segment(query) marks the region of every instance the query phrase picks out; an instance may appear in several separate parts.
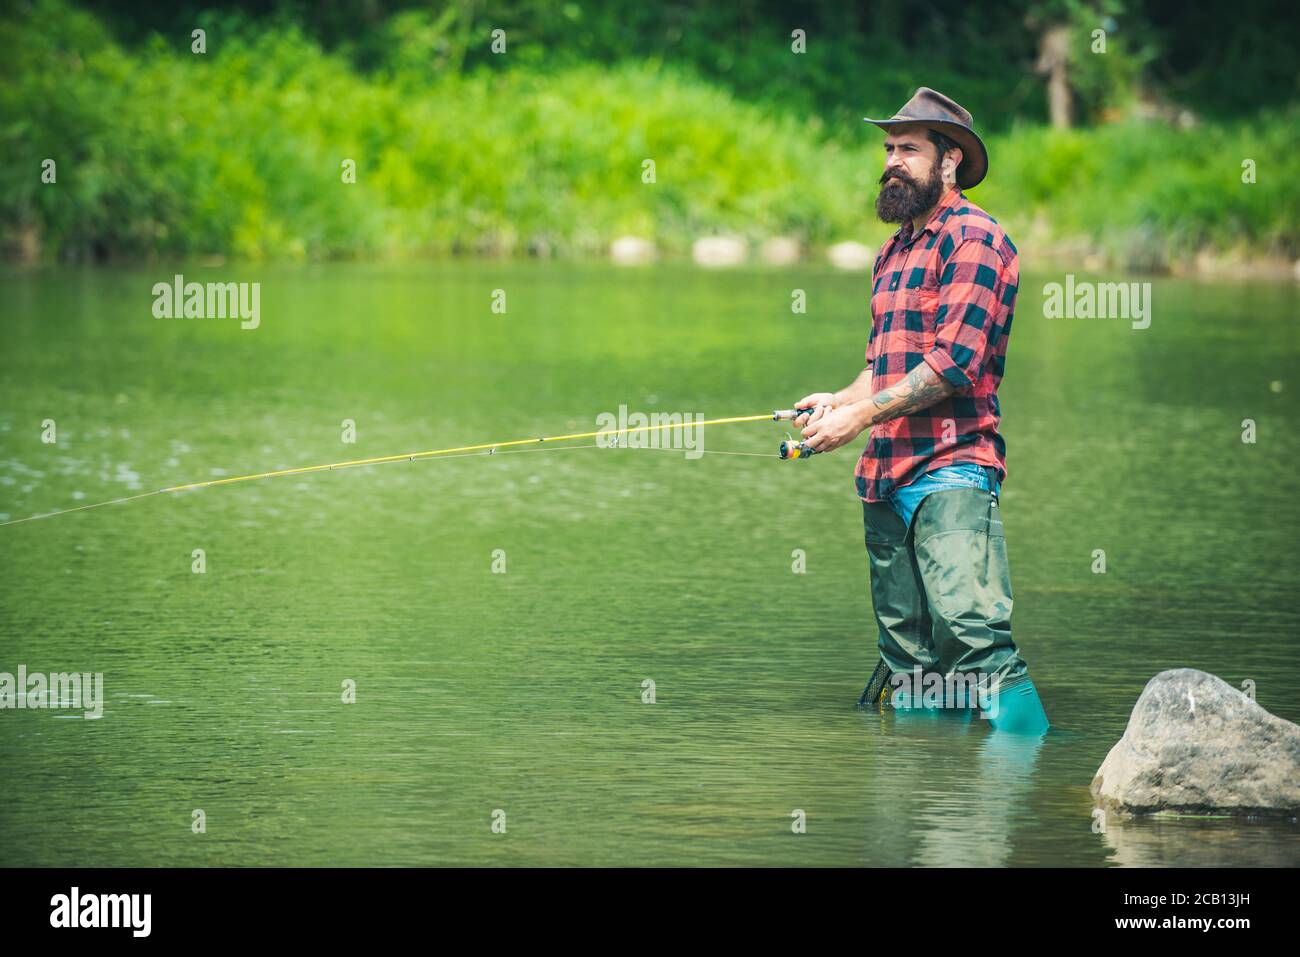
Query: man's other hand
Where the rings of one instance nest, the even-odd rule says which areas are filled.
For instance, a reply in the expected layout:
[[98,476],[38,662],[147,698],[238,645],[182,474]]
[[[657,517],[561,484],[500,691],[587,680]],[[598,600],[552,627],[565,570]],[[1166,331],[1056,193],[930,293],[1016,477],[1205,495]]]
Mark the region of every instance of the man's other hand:
[[851,441],[861,433],[865,425],[860,419],[860,415],[855,406],[850,405],[828,410],[819,415],[815,415],[801,433],[806,443],[818,452],[828,452]]

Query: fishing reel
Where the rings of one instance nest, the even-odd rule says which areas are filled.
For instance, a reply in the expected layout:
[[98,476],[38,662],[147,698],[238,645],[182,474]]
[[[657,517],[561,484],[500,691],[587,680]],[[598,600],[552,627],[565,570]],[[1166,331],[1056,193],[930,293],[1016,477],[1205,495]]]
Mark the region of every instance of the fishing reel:
[[[787,435],[787,440],[781,443],[779,449],[779,458],[783,460],[804,459],[819,453],[805,442],[795,440]],[[773,411],[773,421],[791,421],[801,415],[815,411],[815,407]]]
[[782,460],[795,459],[805,459],[815,454],[819,454],[818,450],[812,448],[805,443],[801,441],[797,443],[791,440],[781,442],[779,449],[779,456]]

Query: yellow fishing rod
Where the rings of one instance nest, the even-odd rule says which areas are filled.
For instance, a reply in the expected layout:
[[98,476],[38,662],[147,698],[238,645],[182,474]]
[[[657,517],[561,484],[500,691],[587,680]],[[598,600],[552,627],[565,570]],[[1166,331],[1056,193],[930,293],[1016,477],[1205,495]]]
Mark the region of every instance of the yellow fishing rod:
[[687,421],[657,425],[635,426],[529,439],[522,439],[376,457],[264,472],[168,487],[159,491],[164,493],[184,491],[288,475],[297,475],[343,468],[389,463],[406,460],[413,461],[442,456],[551,442],[572,441],[587,438],[608,437],[637,432],[649,432],[705,426],[731,424],[764,420],[772,421],[791,420],[806,410],[778,410],[768,414],[724,418],[694,422]]
[[[177,485],[122,498],[80,506],[3,522],[0,526],[17,524],[67,513],[121,503],[155,495],[182,492],[290,475],[300,475],[346,468],[478,453],[491,453],[501,449],[591,438],[610,437],[632,433],[655,432],[693,427],[726,425],[764,420],[773,421],[791,420],[812,409],[791,409],[756,415],[732,417],[694,422],[689,421],[611,429],[527,439],[521,439],[350,460],[262,472]],[[782,443],[781,458],[785,458],[786,443]]]

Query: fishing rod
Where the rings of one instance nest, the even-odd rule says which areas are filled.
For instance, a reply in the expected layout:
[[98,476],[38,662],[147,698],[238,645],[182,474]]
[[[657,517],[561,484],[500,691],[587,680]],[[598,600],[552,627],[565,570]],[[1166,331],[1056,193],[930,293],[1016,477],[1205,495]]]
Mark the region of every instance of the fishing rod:
[[[801,440],[797,442],[787,437],[786,441],[781,442],[778,453],[780,460],[787,460],[806,459],[810,456],[821,453],[806,442]],[[787,417],[793,419],[800,415],[815,411],[815,406],[801,409],[784,410],[773,414],[774,419]]]
[[[812,408],[797,408],[756,415],[732,417],[694,422],[688,421],[602,430],[572,434],[513,440],[358,459],[255,473],[176,485],[117,499],[80,506],[3,522],[0,526],[17,524],[72,512],[128,502],[155,495],[176,493],[278,477],[405,461],[414,461],[438,457],[455,457],[477,453],[492,454],[502,449],[591,438],[610,437],[632,433],[657,432],[691,427],[714,426],[759,421],[792,421],[799,416],[811,412]],[[779,455],[781,459],[806,457],[816,452],[800,442],[797,447],[789,440],[781,443]],[[793,454],[787,454],[787,446],[794,449]]]

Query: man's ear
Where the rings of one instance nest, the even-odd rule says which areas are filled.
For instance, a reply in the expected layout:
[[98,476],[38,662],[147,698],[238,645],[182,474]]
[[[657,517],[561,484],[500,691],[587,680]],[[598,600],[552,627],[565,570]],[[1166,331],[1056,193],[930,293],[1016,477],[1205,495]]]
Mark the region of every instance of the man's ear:
[[963,154],[961,148],[955,148],[950,150],[941,163],[942,177],[945,183],[951,184],[955,184],[956,180],[956,171],[962,162]]

